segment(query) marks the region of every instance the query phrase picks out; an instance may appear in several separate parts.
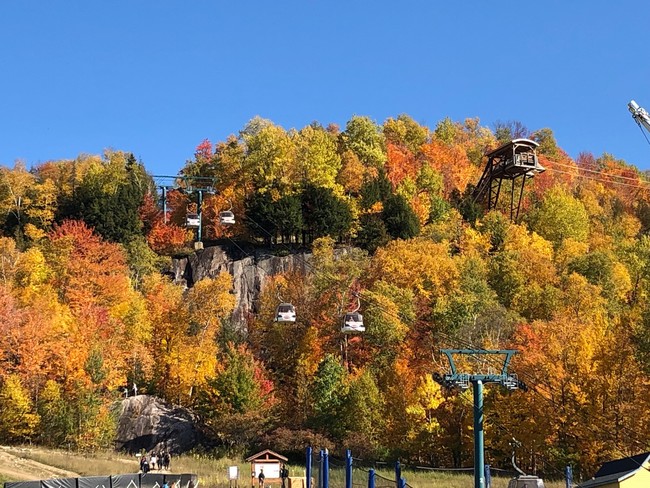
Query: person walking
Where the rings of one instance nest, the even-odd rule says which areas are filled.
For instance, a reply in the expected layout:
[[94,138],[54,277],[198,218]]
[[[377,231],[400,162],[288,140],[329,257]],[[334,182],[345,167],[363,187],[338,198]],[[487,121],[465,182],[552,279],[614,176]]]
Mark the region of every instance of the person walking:
[[289,472],[285,464],[281,464],[280,474],[281,478],[282,488],[287,488],[287,486],[286,482],[289,475]]
[[258,480],[259,488],[264,488],[265,485],[264,484],[265,476],[263,470],[263,468],[260,468],[260,471],[258,476]]

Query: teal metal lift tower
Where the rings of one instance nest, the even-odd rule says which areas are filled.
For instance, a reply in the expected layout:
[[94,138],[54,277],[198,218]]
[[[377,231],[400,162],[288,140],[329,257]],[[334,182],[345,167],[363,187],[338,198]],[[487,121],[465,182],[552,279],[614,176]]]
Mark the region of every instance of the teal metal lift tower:
[[[481,350],[459,349],[442,349],[441,352],[447,356],[450,367],[450,373],[443,375],[434,375],[434,379],[447,387],[457,387],[461,389],[467,389],[471,384],[473,388],[474,438],[474,466],[475,488],[486,488],[484,450],[484,438],[483,425],[484,421],[483,404],[483,385],[489,383],[499,383],[511,391],[519,388],[520,382],[515,374],[511,374],[507,372],[512,356],[516,354],[517,350]],[[454,355],[479,356],[483,355],[504,356],[500,372],[472,373],[459,372],[454,361]],[[482,361],[486,364],[490,364],[490,361]]]

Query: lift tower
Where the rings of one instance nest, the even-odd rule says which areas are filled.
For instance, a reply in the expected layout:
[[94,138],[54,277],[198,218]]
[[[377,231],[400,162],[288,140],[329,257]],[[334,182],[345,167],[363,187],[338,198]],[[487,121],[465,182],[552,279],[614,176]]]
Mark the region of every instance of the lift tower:
[[199,243],[202,239],[202,209],[203,195],[206,193],[211,194],[215,194],[216,179],[211,177],[177,175],[175,176],[160,175],[152,177],[161,191],[161,202],[163,209],[163,217],[166,224],[168,211],[167,204],[167,191],[174,190],[180,191],[189,195],[196,193],[197,197],[197,214],[188,214],[186,220],[186,227],[197,229],[195,242]]
[[[442,349],[441,352],[447,356],[450,367],[450,372],[441,376],[434,373],[434,379],[446,387],[457,387],[461,389],[468,389],[471,383],[473,388],[474,438],[474,488],[486,488],[485,479],[484,445],[483,424],[484,420],[483,409],[483,385],[489,383],[501,384],[510,390],[515,390],[524,385],[520,381],[515,374],[510,374],[507,370],[513,355],[517,354],[517,350],[481,350],[459,349]],[[486,355],[491,356],[504,356],[500,372],[492,372],[490,367],[486,372],[478,373],[468,373],[459,371],[454,360],[454,355],[470,356],[475,358]],[[481,361],[488,364],[495,364],[491,361]]]
[[[546,170],[539,162],[536,151],[539,143],[528,139],[521,138],[512,140],[487,154],[488,161],[474,192],[474,202],[484,202],[488,211],[497,207],[503,181],[511,180],[510,197],[510,221],[518,219],[525,181]],[[515,203],[515,186],[521,180],[519,195]]]

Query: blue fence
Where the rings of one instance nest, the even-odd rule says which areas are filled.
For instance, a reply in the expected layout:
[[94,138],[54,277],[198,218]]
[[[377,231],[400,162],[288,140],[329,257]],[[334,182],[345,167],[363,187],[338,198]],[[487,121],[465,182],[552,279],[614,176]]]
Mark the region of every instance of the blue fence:
[[[372,468],[366,468],[354,465],[355,460],[349,450],[346,451],[346,456],[343,461],[331,458],[327,450],[321,450],[317,453],[309,446],[306,451],[306,488],[411,488],[402,474],[402,466],[399,461],[395,462],[394,467],[395,476],[391,479],[380,475]],[[485,465],[485,472],[486,488],[491,488],[492,482],[492,473],[499,473],[503,476],[513,475],[517,476],[516,472],[494,468],[489,465]],[[419,466],[415,469],[426,471],[473,472],[473,467],[463,468],[435,468]],[[565,474],[566,488],[572,488],[573,484],[571,468],[567,466]],[[311,486],[313,481],[316,486]]]
[[59,478],[42,480],[7,482],[4,483],[4,488],[162,488],[165,483],[171,488],[198,488],[199,484],[198,476],[195,474],[159,474],[153,473],[141,474],[126,474],[107,476],[98,476],[74,478]]

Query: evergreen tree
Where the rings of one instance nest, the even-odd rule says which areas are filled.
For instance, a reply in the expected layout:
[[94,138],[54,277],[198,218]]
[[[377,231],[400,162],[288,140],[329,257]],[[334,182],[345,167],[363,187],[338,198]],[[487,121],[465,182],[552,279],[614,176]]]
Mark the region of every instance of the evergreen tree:
[[345,427],[342,422],[345,400],[347,395],[346,372],[339,359],[329,353],[319,365],[314,378],[311,389],[313,413],[307,423],[315,428],[331,432],[337,436],[344,435]]
[[[132,154],[126,156],[120,153],[111,155],[112,159],[110,163],[106,163],[97,170],[86,174],[80,184],[74,190],[70,199],[62,203],[56,218],[60,222],[67,219],[82,220],[105,239],[112,242],[125,243],[142,234],[142,225],[139,214],[139,210],[144,201],[144,196],[152,184],[143,166],[137,162]],[[117,168],[113,167],[122,164]]]
[[378,248],[387,244],[390,238],[386,229],[386,226],[381,218],[378,214],[365,214],[360,219],[360,223],[361,227],[357,233],[356,244],[371,253],[374,253]]
[[304,226],[306,233],[312,240],[319,237],[331,236],[340,238],[350,230],[352,223],[352,213],[350,208],[346,202],[336,196],[331,189],[321,187],[307,186],[303,192],[302,197],[302,207]]
[[285,195],[274,204],[273,211],[273,217],[274,221],[278,227],[278,231],[282,238],[283,242],[291,242],[292,238],[300,235],[303,228],[303,218],[301,204],[301,198],[297,195]]
[[376,202],[384,202],[392,193],[392,188],[390,182],[387,177],[385,171],[381,168],[377,177],[364,182],[360,189],[361,201],[361,207],[365,209],[370,209]]
[[278,228],[274,218],[274,205],[270,192],[261,193],[257,192],[251,194],[247,199],[245,203],[246,215],[246,223],[252,235],[262,239],[269,246],[277,235]]
[[404,197],[398,194],[388,198],[385,202],[382,214],[382,218],[386,226],[388,233],[394,238],[409,239],[418,235],[420,230],[417,216]]

